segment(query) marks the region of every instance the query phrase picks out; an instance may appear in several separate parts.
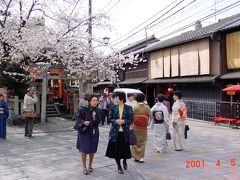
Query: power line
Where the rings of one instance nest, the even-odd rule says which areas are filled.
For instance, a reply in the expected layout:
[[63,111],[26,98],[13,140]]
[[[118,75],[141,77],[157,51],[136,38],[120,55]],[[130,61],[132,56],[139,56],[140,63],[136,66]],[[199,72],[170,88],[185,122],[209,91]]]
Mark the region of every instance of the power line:
[[[154,26],[160,23],[175,15],[177,13],[182,10],[196,1],[197,0],[194,0],[192,1],[183,7],[172,14],[170,15],[166,18],[159,22],[154,24]],[[136,32],[120,41],[114,44],[114,46],[119,44],[123,42],[128,39],[134,35],[138,33],[149,26],[150,25],[153,23],[151,21],[151,23],[146,26],[147,27],[142,28]],[[178,4],[162,15],[161,17],[165,17],[163,16],[165,15],[173,9],[179,5],[179,2]],[[180,3],[184,1],[184,0],[180,2]],[[153,27],[153,24],[152,26],[149,28]],[[161,18],[156,19],[158,20]],[[156,20],[153,21],[156,22]]]
[[104,7],[103,9],[104,9],[114,0],[110,0]]
[[[183,9],[185,10],[180,12],[182,13],[177,13],[178,17],[182,15],[183,14],[185,14],[185,12],[194,7],[191,6],[186,9]],[[197,6],[200,4],[202,4],[202,5],[206,3],[207,2],[209,2],[209,0],[204,0],[199,2],[197,2],[199,3],[192,5],[196,7]],[[164,22],[165,26],[169,21],[172,21],[170,20],[176,17],[174,16],[172,16],[172,17],[168,19],[168,20]],[[163,23],[158,23],[160,24],[156,25],[154,29],[157,29],[158,26],[162,24]],[[174,26],[176,24],[174,21]],[[208,6],[207,8],[209,8]]]
[[[207,9],[204,10],[206,11],[202,11],[202,10],[197,12],[197,13],[192,14],[192,15],[185,18],[177,22],[174,22],[174,25],[178,24],[186,20],[186,19],[190,20],[187,18],[190,18],[196,15],[200,12],[204,12],[209,10]],[[161,30],[156,32],[159,33],[161,31],[167,30],[167,29],[172,27],[172,25],[168,26],[166,28],[162,29],[159,29]],[[232,1],[230,0],[225,3],[221,5],[227,4],[229,1]],[[210,8],[215,5],[212,5],[206,8]],[[202,14],[204,13],[199,13]],[[221,2],[223,2],[222,0]]]
[[70,17],[72,15],[78,4],[81,0],[78,0],[75,5],[72,11],[71,10]]
[[172,14],[162,20],[161,21],[154,24],[149,27],[146,28],[149,29],[164,21],[173,16],[182,10],[196,1],[197,0],[194,0],[190,2],[190,3],[183,7],[178,10]]
[[120,1],[121,0],[118,0],[113,6],[109,8],[106,12],[107,13],[115,7]]
[[[117,42],[121,39],[129,34],[135,30],[140,27],[147,22],[162,12],[167,8],[172,5],[173,5],[174,1],[173,3],[169,4],[155,14],[146,20],[142,23],[131,30],[119,38],[113,41],[113,42]],[[135,34],[144,29],[145,29],[146,25],[145,27],[141,29],[137,32]],[[184,1],[185,0],[181,0],[180,3]],[[132,36],[131,34],[130,38]],[[127,40],[129,38],[128,36]]]
[[[161,37],[159,38],[163,38],[168,36],[172,34],[172,33],[176,33],[180,30],[183,30],[192,26],[196,23],[194,22],[195,23],[188,24],[188,25],[181,28],[173,32],[169,33],[168,34]],[[225,7],[225,8],[222,9],[216,12],[219,14],[224,13],[220,11],[222,11],[225,10],[224,12],[226,11],[225,9],[229,10],[230,9],[234,8],[235,7],[231,7],[235,5],[239,2],[238,0],[237,2]],[[204,17],[205,18],[200,19],[200,21],[206,20],[206,19],[210,18],[215,15],[215,12],[211,14]],[[127,40],[128,39],[130,38],[128,37],[129,38],[125,38],[125,39],[113,45],[116,45],[121,43]]]
[[[165,35],[160,37],[160,39],[163,38],[165,38],[176,33],[184,30],[194,25],[196,23],[194,22],[192,23],[191,23],[185,26],[171,32]],[[217,11],[216,10],[216,15],[223,13],[227,11],[240,5],[240,4],[237,3],[240,3],[240,1],[238,1],[236,2]],[[206,20],[215,16],[215,12],[213,13],[212,13],[198,20],[202,21]],[[235,5],[237,6],[234,6]]]
[[134,3],[135,0],[131,0],[129,3],[129,0],[126,0],[125,2],[121,4],[122,5],[120,6],[125,8],[123,12],[122,8],[119,8],[113,12],[111,12],[111,16],[113,16],[117,14],[119,15],[120,13],[124,13],[126,9],[130,7],[132,3]]

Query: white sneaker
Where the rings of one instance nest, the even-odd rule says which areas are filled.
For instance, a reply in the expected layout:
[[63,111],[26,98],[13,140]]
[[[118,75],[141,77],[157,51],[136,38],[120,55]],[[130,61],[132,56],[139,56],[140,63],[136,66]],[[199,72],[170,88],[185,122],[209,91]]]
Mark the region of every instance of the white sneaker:
[[144,159],[142,158],[138,161],[141,163],[145,162],[144,161]]

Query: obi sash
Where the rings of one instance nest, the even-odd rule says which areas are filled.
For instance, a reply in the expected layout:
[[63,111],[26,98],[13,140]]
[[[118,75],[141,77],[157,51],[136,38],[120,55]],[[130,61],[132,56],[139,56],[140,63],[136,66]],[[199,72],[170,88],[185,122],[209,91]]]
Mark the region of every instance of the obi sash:
[[187,108],[185,107],[180,107],[182,108],[178,109],[178,112],[180,116],[180,119],[183,121],[185,121],[187,117]]
[[139,129],[146,129],[148,125],[148,123],[149,117],[145,115],[134,115],[134,128]]

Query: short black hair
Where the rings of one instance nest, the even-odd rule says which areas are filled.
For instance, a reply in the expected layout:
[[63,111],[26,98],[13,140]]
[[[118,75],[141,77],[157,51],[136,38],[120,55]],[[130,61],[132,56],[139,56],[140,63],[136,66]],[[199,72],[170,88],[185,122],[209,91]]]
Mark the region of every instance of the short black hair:
[[176,92],[175,90],[173,94],[174,94],[176,97],[177,95],[180,100],[182,96],[180,91],[178,90],[176,90]]
[[162,94],[161,93],[158,97],[158,101],[161,102],[163,102],[165,100],[165,96]]
[[88,94],[88,102],[92,102],[91,101],[95,96],[98,100],[98,98],[97,94],[93,93],[94,94]]
[[132,93],[128,93],[127,96],[128,98],[132,96],[134,96],[134,94]]
[[114,97],[119,97],[119,100],[124,102],[125,104],[126,100],[126,96],[124,92],[120,91],[114,93]]
[[137,93],[135,96],[135,100],[138,102],[144,102],[145,98],[145,95],[141,93]]
[[88,96],[91,95],[90,93],[86,92],[85,91],[83,99],[86,100],[88,100]]

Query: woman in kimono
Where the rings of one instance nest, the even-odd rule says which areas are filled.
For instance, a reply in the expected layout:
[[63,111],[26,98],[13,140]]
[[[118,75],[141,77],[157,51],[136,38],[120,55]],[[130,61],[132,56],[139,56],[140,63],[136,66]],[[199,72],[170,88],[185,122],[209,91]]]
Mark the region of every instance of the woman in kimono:
[[161,153],[166,152],[167,147],[168,145],[166,139],[167,132],[169,131],[169,113],[167,108],[163,103],[165,96],[161,94],[158,97],[158,102],[153,106],[151,110],[152,112],[152,117],[151,126],[153,127],[154,131],[154,148],[157,153]]
[[133,109],[134,113],[134,119],[133,128],[136,134],[137,140],[137,144],[132,146],[131,147],[132,158],[137,162],[142,163],[144,162],[143,157],[144,159],[145,150],[147,139],[147,128],[151,115],[151,111],[150,107],[146,104],[144,103],[145,97],[143,94],[137,94],[135,98],[135,99],[137,102]]
[[110,158],[114,158],[117,164],[118,168],[118,173],[123,174],[124,174],[120,161],[122,158],[123,160],[123,166],[124,170],[127,170],[127,159],[130,159],[131,157],[130,147],[129,142],[129,134],[130,126],[133,122],[133,112],[132,107],[124,104],[126,100],[124,92],[116,92],[114,96],[116,101],[117,105],[112,106],[109,112],[109,120],[112,125],[109,134],[109,140],[106,152],[106,156]]
[[3,94],[0,94],[0,139],[6,139],[6,120],[7,120],[9,115],[9,111],[7,103],[4,101],[4,97]]
[[[83,132],[84,131],[78,131],[77,144],[77,148],[81,154],[82,161],[83,167],[83,172],[86,176],[87,175],[92,172],[93,172],[92,164],[94,157],[94,155],[97,151],[99,139],[99,129],[98,127],[101,121],[101,110],[97,107],[98,103],[98,99],[97,95],[93,94],[92,94],[88,96],[88,101],[89,103],[85,106],[80,108],[79,113],[77,120],[77,126],[81,128],[85,128],[87,129]],[[87,169],[86,160],[88,153],[90,157],[88,167]]]
[[182,151],[183,149],[185,136],[184,138],[185,123],[186,117],[186,112],[187,110],[185,104],[181,99],[181,92],[179,91],[175,91],[174,94],[173,99],[174,97],[175,103],[173,104],[172,111],[172,118],[173,132],[173,136],[174,150],[177,151]]

